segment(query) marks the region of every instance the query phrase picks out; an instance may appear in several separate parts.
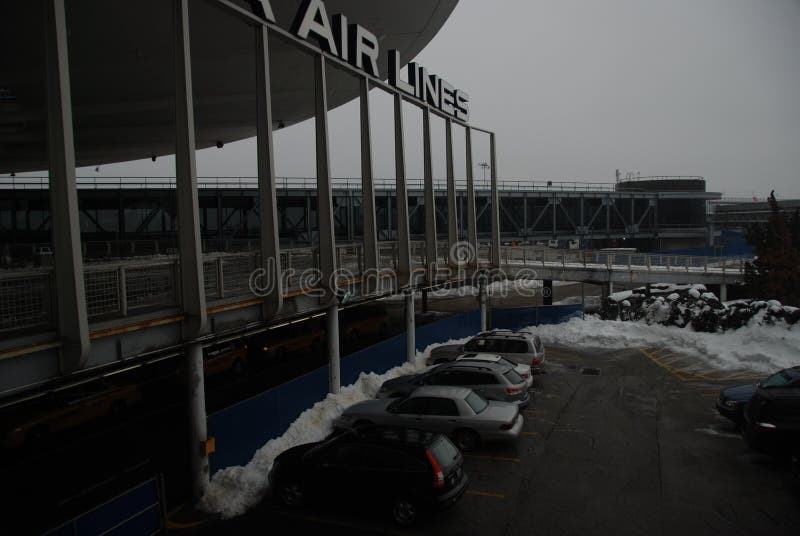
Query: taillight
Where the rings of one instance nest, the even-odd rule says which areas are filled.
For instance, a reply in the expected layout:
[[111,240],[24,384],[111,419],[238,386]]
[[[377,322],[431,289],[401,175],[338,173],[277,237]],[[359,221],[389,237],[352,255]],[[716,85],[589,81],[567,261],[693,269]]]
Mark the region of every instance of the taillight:
[[533,358],[531,364],[531,366],[538,366],[541,364],[541,360],[538,358]]
[[500,426],[500,430],[508,430],[512,429],[517,419],[516,415],[515,417],[511,422],[503,424]]
[[518,394],[524,390],[524,387],[506,387],[505,389],[506,393],[510,395],[514,395]]
[[426,450],[426,455],[432,467],[434,474],[434,488],[441,488],[445,486],[445,478],[440,466],[435,458],[431,452]]

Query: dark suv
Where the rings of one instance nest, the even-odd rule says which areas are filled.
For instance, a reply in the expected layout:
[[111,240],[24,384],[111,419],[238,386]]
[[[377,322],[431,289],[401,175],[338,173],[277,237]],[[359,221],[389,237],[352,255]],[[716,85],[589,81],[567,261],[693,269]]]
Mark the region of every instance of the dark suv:
[[461,453],[446,436],[417,430],[389,427],[368,427],[335,434],[321,442],[306,444],[289,449],[277,457],[268,476],[273,495],[286,506],[299,506],[308,501],[330,502],[337,501],[347,505],[386,507],[396,523],[406,526],[415,522],[423,513],[446,508],[458,501],[468,487],[469,480],[462,468],[463,459]]
[[779,454],[800,454],[800,366],[795,366],[781,371],[759,385],[746,407],[744,411],[744,420],[743,433],[749,445],[758,450]]

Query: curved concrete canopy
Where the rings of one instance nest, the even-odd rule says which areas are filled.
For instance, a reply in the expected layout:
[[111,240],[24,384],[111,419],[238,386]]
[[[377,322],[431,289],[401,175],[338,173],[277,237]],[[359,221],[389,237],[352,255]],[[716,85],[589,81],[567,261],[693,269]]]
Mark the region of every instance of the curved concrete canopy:
[[[132,2],[101,0],[67,0],[67,9],[70,70],[77,166],[84,166],[174,154],[174,92],[172,3],[161,0],[139,0]],[[255,136],[255,32],[212,0],[193,0],[190,4],[192,60],[197,148],[203,148]],[[0,122],[0,173],[47,169],[43,2],[12,0],[0,19]],[[328,14],[342,13],[377,35],[381,50],[379,68],[382,78],[386,79],[388,49],[399,49],[404,63],[413,58],[436,34],[455,7],[457,0],[326,0]],[[282,38],[270,35],[270,47],[274,125],[278,129],[313,116],[313,76],[311,56],[286,43]],[[328,70],[329,107],[335,107],[357,97],[357,79],[333,67]],[[271,1],[279,27],[289,29],[301,0]],[[239,5],[250,10],[250,1],[235,1]]]

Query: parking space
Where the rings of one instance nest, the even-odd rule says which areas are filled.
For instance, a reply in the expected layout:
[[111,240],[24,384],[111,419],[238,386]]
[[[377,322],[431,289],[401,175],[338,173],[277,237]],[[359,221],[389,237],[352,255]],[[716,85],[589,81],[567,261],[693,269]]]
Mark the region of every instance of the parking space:
[[274,528],[273,533],[321,530],[328,534],[422,534],[426,535],[577,534],[796,534],[800,519],[797,503],[800,481],[782,463],[750,451],[735,429],[716,413],[713,400],[720,388],[740,381],[735,377],[689,366],[699,360],[653,348],[618,351],[586,350],[554,346],[548,348],[549,372],[534,379],[532,403],[523,411],[525,422],[521,436],[513,443],[487,444],[465,455],[464,466],[471,479],[470,489],[452,509],[438,514],[407,530],[393,525],[386,513],[320,507],[291,512],[268,501],[251,513],[228,522],[207,526],[208,533],[224,530],[250,534]]

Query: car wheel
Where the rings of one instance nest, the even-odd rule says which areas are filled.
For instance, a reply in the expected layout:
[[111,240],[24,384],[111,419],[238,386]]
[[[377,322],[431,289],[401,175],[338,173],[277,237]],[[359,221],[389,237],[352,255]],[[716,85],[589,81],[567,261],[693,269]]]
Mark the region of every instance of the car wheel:
[[302,485],[297,482],[291,481],[280,485],[277,491],[277,496],[281,503],[289,507],[298,507],[303,505],[306,499],[305,492]]
[[392,516],[394,520],[398,525],[406,527],[414,524],[418,518],[419,514],[419,510],[416,502],[406,497],[395,498],[392,508]]
[[475,450],[480,444],[480,437],[474,430],[468,429],[460,429],[455,431],[453,439],[457,447],[462,450],[465,451]]

